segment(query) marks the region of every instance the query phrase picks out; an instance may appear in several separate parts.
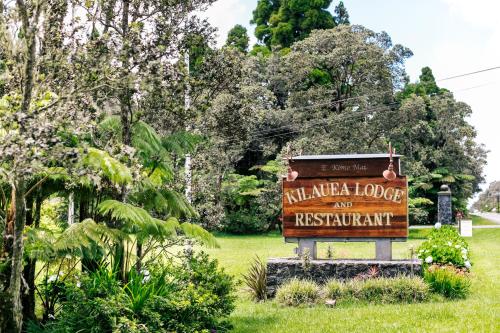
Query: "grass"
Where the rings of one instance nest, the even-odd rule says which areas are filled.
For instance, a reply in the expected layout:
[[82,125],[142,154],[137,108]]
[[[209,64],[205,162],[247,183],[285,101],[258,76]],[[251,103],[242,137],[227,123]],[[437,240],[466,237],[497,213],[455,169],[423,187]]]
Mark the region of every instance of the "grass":
[[[454,301],[447,301],[439,299],[424,303],[402,305],[344,304],[332,309],[322,305],[306,308],[283,307],[272,301],[261,303],[253,303],[244,292],[240,291],[236,309],[231,318],[235,332],[298,332],[389,332],[500,332],[500,265],[500,229],[482,229],[474,231],[474,237],[468,240],[471,246],[473,265],[473,272],[471,294],[466,300]],[[227,271],[241,279],[241,274],[247,270],[251,262],[252,257],[256,254],[263,258],[292,255],[295,244],[285,244],[280,234],[272,233],[265,235],[238,236],[219,234],[218,239],[222,248],[208,251],[225,267]],[[334,257],[374,258],[374,243],[334,243]],[[395,258],[408,258],[411,245],[415,247],[423,241],[420,230],[411,230],[408,243],[394,243],[393,252]],[[327,244],[319,244],[319,255],[325,257]]]
[[471,215],[472,219],[472,224],[475,225],[498,225],[498,223],[496,223],[483,217],[474,215]]

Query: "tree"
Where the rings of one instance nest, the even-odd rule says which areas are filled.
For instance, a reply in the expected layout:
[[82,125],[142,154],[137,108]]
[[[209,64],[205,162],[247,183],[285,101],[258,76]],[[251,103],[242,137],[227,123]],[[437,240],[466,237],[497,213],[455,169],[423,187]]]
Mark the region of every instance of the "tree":
[[[23,269],[24,242],[23,234],[26,223],[26,200],[35,188],[41,185],[46,178],[33,185],[32,181],[35,175],[45,172],[50,173],[50,167],[65,163],[69,168],[78,153],[73,142],[92,125],[92,112],[81,112],[89,107],[86,95],[99,87],[95,81],[87,85],[72,79],[72,75],[78,70],[67,61],[67,48],[57,42],[60,36],[56,22],[51,21],[55,29],[41,29],[48,21],[58,16],[57,10],[62,10],[64,15],[64,7],[57,6],[57,1],[45,1],[27,2],[19,0],[14,5],[0,6],[0,40],[3,58],[6,59],[4,93],[0,99],[0,174],[9,184],[11,189],[10,214],[7,218],[2,253],[3,266],[8,266],[7,273],[2,274],[6,279],[0,282],[1,291],[0,306],[2,314],[0,318],[0,328],[10,332],[21,332],[22,325],[21,294],[21,277]],[[62,72],[56,70],[63,68],[67,79],[64,85],[57,83]],[[57,51],[47,57],[45,52],[54,45],[58,45]],[[48,65],[55,62],[58,64],[49,69]],[[12,27],[19,27],[20,31],[16,32]],[[65,100],[64,104],[56,103],[60,100]],[[54,44],[49,45],[49,37]]]
[[[445,89],[438,87],[430,68],[424,67],[417,83],[407,83],[403,90],[396,95],[396,99],[401,103],[398,113],[392,119],[394,126],[390,135],[390,139],[396,148],[404,157],[402,161],[404,170],[413,179],[410,183],[414,188],[414,196],[425,198],[437,204],[437,193],[442,184],[450,185],[453,195],[453,202],[454,210],[467,211],[467,200],[479,191],[479,185],[483,180],[483,168],[486,162],[486,152],[483,145],[476,143],[477,132],[467,120],[472,111],[469,105],[455,100],[454,95]],[[433,222],[436,215],[436,205],[431,205],[426,208],[429,214],[429,221]]]
[[298,40],[301,40],[308,36],[311,31],[315,29],[327,29],[335,27],[335,19],[328,10],[332,0],[307,1],[299,0],[291,0],[287,1],[279,0],[259,0],[256,8],[253,12],[252,24],[256,24],[255,35],[259,41],[268,47],[275,46],[288,47]]
[[350,23],[349,19],[349,15],[346,8],[345,7],[343,1],[340,1],[338,5],[336,6],[334,11],[336,15],[335,17],[335,21],[336,25],[343,25],[341,24],[349,25]]
[[377,152],[385,149],[386,142],[384,137],[390,130],[389,120],[395,109],[396,104],[393,98],[393,93],[400,85],[405,75],[403,63],[411,55],[411,51],[400,45],[392,45],[390,38],[386,33],[376,33],[361,26],[352,26],[342,25],[332,29],[315,31],[307,38],[294,44],[290,53],[283,57],[283,65],[280,72],[286,85],[285,93],[287,97],[284,112],[292,128],[298,130],[293,135],[292,150],[307,153],[319,153]]
[[248,51],[249,38],[247,33],[247,29],[241,25],[237,24],[228,32],[228,36],[226,42],[226,46],[234,47],[244,53]]

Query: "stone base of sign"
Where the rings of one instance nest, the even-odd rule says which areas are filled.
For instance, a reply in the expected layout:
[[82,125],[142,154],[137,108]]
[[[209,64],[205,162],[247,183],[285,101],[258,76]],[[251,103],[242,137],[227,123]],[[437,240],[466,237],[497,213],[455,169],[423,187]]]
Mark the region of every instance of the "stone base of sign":
[[394,277],[400,275],[404,275],[408,276],[415,275],[421,276],[423,273],[421,261],[417,259],[411,260],[383,260],[361,259],[323,260],[312,260],[308,263],[309,267],[305,269],[303,260],[296,258],[269,258],[267,264],[267,292],[270,297],[274,297],[277,289],[283,283],[292,278],[309,279],[322,284],[333,278],[341,280],[345,280],[352,279],[361,274],[366,274],[373,266],[378,269],[378,276],[383,277]]

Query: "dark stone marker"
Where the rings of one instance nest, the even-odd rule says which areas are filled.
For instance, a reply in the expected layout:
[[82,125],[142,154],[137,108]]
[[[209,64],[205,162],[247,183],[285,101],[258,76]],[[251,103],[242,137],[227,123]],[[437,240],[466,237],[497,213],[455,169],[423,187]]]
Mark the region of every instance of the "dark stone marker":
[[311,260],[309,267],[304,267],[303,260],[295,258],[270,258],[267,263],[267,292],[270,297],[274,297],[278,287],[288,280],[295,277],[301,279],[310,279],[318,283],[323,284],[333,278],[345,281],[346,280],[352,279],[361,274],[367,274],[371,268],[376,267],[378,271],[378,276],[383,277],[395,277],[400,275],[413,276],[423,276],[422,263],[419,259],[407,260],[383,260],[355,259],[333,260]]
[[448,224],[452,224],[452,210],[451,191],[447,185],[441,185],[441,190],[438,194],[438,222],[443,225]]

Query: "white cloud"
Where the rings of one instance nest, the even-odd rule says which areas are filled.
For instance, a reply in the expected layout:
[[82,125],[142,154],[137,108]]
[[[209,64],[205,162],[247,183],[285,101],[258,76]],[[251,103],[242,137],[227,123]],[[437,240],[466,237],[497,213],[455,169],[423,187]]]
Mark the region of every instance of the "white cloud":
[[[433,50],[433,56],[435,60],[436,78],[479,70],[486,68],[500,66],[500,22],[497,17],[500,12],[500,1],[492,0],[477,0],[473,2],[466,0],[442,0],[448,7],[451,18],[465,25],[470,34],[459,36],[450,36]],[[500,112],[496,96],[500,87],[500,69],[495,70],[448,81],[443,81],[439,84],[453,91],[458,99],[468,103],[472,108],[471,122],[476,128],[478,132],[478,141],[484,143],[490,151],[485,172],[487,183],[496,180],[500,180],[500,136],[499,132]]]
[[[248,27],[248,23],[251,17],[251,8],[241,0],[219,0],[207,9],[207,10],[199,16],[208,18],[208,21],[214,26],[218,28],[216,41],[218,46],[224,45],[227,37],[227,34],[232,27],[237,24],[240,24]],[[250,37],[252,34],[250,29],[248,32]]]

